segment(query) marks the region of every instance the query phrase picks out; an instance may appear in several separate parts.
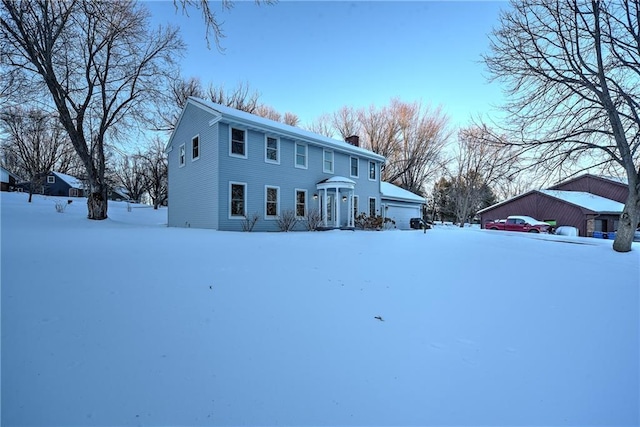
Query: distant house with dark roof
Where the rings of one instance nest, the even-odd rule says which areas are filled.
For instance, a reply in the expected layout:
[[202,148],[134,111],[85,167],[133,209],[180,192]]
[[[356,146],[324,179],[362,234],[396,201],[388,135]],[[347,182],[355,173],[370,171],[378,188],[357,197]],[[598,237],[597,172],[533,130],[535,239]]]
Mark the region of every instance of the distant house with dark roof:
[[546,190],[533,190],[488,207],[478,212],[482,226],[489,220],[503,219],[510,215],[527,215],[542,221],[549,222],[556,226],[572,226],[578,229],[581,236],[591,236],[596,232],[610,233],[617,230],[619,217],[622,212],[628,193],[628,185],[617,179],[601,177],[589,174],[585,174],[557,184]]
[[75,197],[84,197],[84,184],[77,178],[70,175],[52,171],[53,172],[48,173],[44,180],[42,188],[42,194],[54,196]]
[[11,191],[15,189],[19,181],[20,183],[20,178],[5,168],[0,166],[0,191]]

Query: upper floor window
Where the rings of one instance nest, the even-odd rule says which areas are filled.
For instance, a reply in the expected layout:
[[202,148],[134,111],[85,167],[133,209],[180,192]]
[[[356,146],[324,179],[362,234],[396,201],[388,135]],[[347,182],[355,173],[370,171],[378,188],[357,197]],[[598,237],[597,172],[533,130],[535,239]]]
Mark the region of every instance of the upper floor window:
[[334,169],[334,153],[333,151],[323,150],[323,171],[327,173],[333,173]]
[[246,149],[246,131],[241,129],[231,128],[231,141],[230,154],[233,155],[247,158]]
[[376,180],[376,164],[374,161],[370,161],[369,164],[369,179],[372,180]]
[[359,159],[356,157],[350,157],[350,176],[353,177],[357,178],[359,175]]
[[230,183],[230,217],[234,217],[239,218],[246,216],[246,184],[242,183]]
[[55,176],[51,175],[47,176],[47,182],[48,184],[52,184],[55,183]]
[[296,143],[295,148],[295,167],[307,169],[307,145],[300,143]]
[[265,214],[266,217],[274,217],[278,216],[278,187],[270,187],[265,187],[266,194],[265,201],[266,199]]
[[192,160],[195,160],[199,158],[199,136],[195,136],[192,140]]
[[185,150],[185,144],[181,144],[179,148],[179,166],[184,166],[185,164],[185,155],[186,157]]
[[307,194],[306,190],[297,190],[296,188],[296,197],[295,195],[296,201],[296,216],[300,218],[305,217],[306,215],[306,194]]
[[273,163],[280,164],[279,155],[279,139],[272,137],[267,136],[265,143],[265,161],[269,163]]

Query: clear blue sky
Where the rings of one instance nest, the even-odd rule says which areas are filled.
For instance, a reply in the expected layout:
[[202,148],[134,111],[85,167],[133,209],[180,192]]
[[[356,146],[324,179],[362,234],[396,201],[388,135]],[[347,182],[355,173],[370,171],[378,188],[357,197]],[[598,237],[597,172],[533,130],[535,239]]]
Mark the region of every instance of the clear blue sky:
[[176,11],[172,1],[147,2],[155,23],[172,23],[179,26],[188,50],[182,64],[183,77],[198,76],[206,86],[210,82],[232,87],[243,81],[262,94],[260,100],[282,113],[289,111],[298,115],[304,125],[324,113],[331,113],[343,106],[364,107],[373,104],[380,107],[388,104],[393,96],[405,101],[421,101],[425,104],[442,105],[454,125],[465,125],[473,114],[492,114],[495,105],[502,102],[502,92],[498,83],[488,83],[486,70],[481,61],[481,54],[488,51],[488,32],[496,25],[500,9],[508,7],[506,2],[419,1],[405,2],[359,1],[282,1],[273,5],[257,5],[252,1],[237,1],[231,11],[221,11],[220,2],[214,0],[212,4],[223,24],[225,52],[221,54],[214,46],[207,48],[204,23],[199,11],[191,9],[189,18]]

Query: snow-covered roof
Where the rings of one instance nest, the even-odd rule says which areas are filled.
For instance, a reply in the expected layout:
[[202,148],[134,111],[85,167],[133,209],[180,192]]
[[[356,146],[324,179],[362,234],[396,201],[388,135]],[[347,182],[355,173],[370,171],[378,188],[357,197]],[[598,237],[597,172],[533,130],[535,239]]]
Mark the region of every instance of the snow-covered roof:
[[241,124],[252,126],[296,139],[364,156],[381,162],[385,160],[384,157],[369,150],[359,147],[353,145],[344,141],[331,138],[311,132],[307,130],[292,126],[222,105],[194,97],[189,97],[187,104],[191,103],[199,107],[221,115],[225,119]]
[[65,174],[58,172],[53,171],[52,173],[54,174],[65,182],[73,188],[83,189],[83,183],[78,178]]
[[335,176],[322,181],[323,182],[328,182],[326,183],[333,182],[348,183],[352,184],[356,184],[356,182],[348,178],[341,176]]
[[415,202],[426,203],[425,198],[395,185],[387,182],[381,182],[381,189],[382,197],[388,199],[392,199]]
[[595,212],[613,212],[617,213],[622,212],[624,205],[619,202],[586,192],[574,191],[552,190],[539,190],[540,193],[547,195]]
[[0,170],[2,178],[1,177],[2,182],[7,182],[9,181],[9,177],[13,177],[16,181],[22,180],[18,176],[7,169],[1,166],[0,165]]

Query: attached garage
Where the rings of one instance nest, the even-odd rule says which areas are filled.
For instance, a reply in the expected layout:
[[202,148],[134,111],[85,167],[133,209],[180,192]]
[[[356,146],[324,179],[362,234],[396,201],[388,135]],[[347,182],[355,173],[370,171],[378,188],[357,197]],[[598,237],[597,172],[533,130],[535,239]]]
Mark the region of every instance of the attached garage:
[[426,202],[425,198],[416,194],[389,183],[381,182],[381,198],[383,217],[391,219],[395,222],[395,228],[403,230],[410,229],[410,218],[422,218],[422,214],[423,206]]

